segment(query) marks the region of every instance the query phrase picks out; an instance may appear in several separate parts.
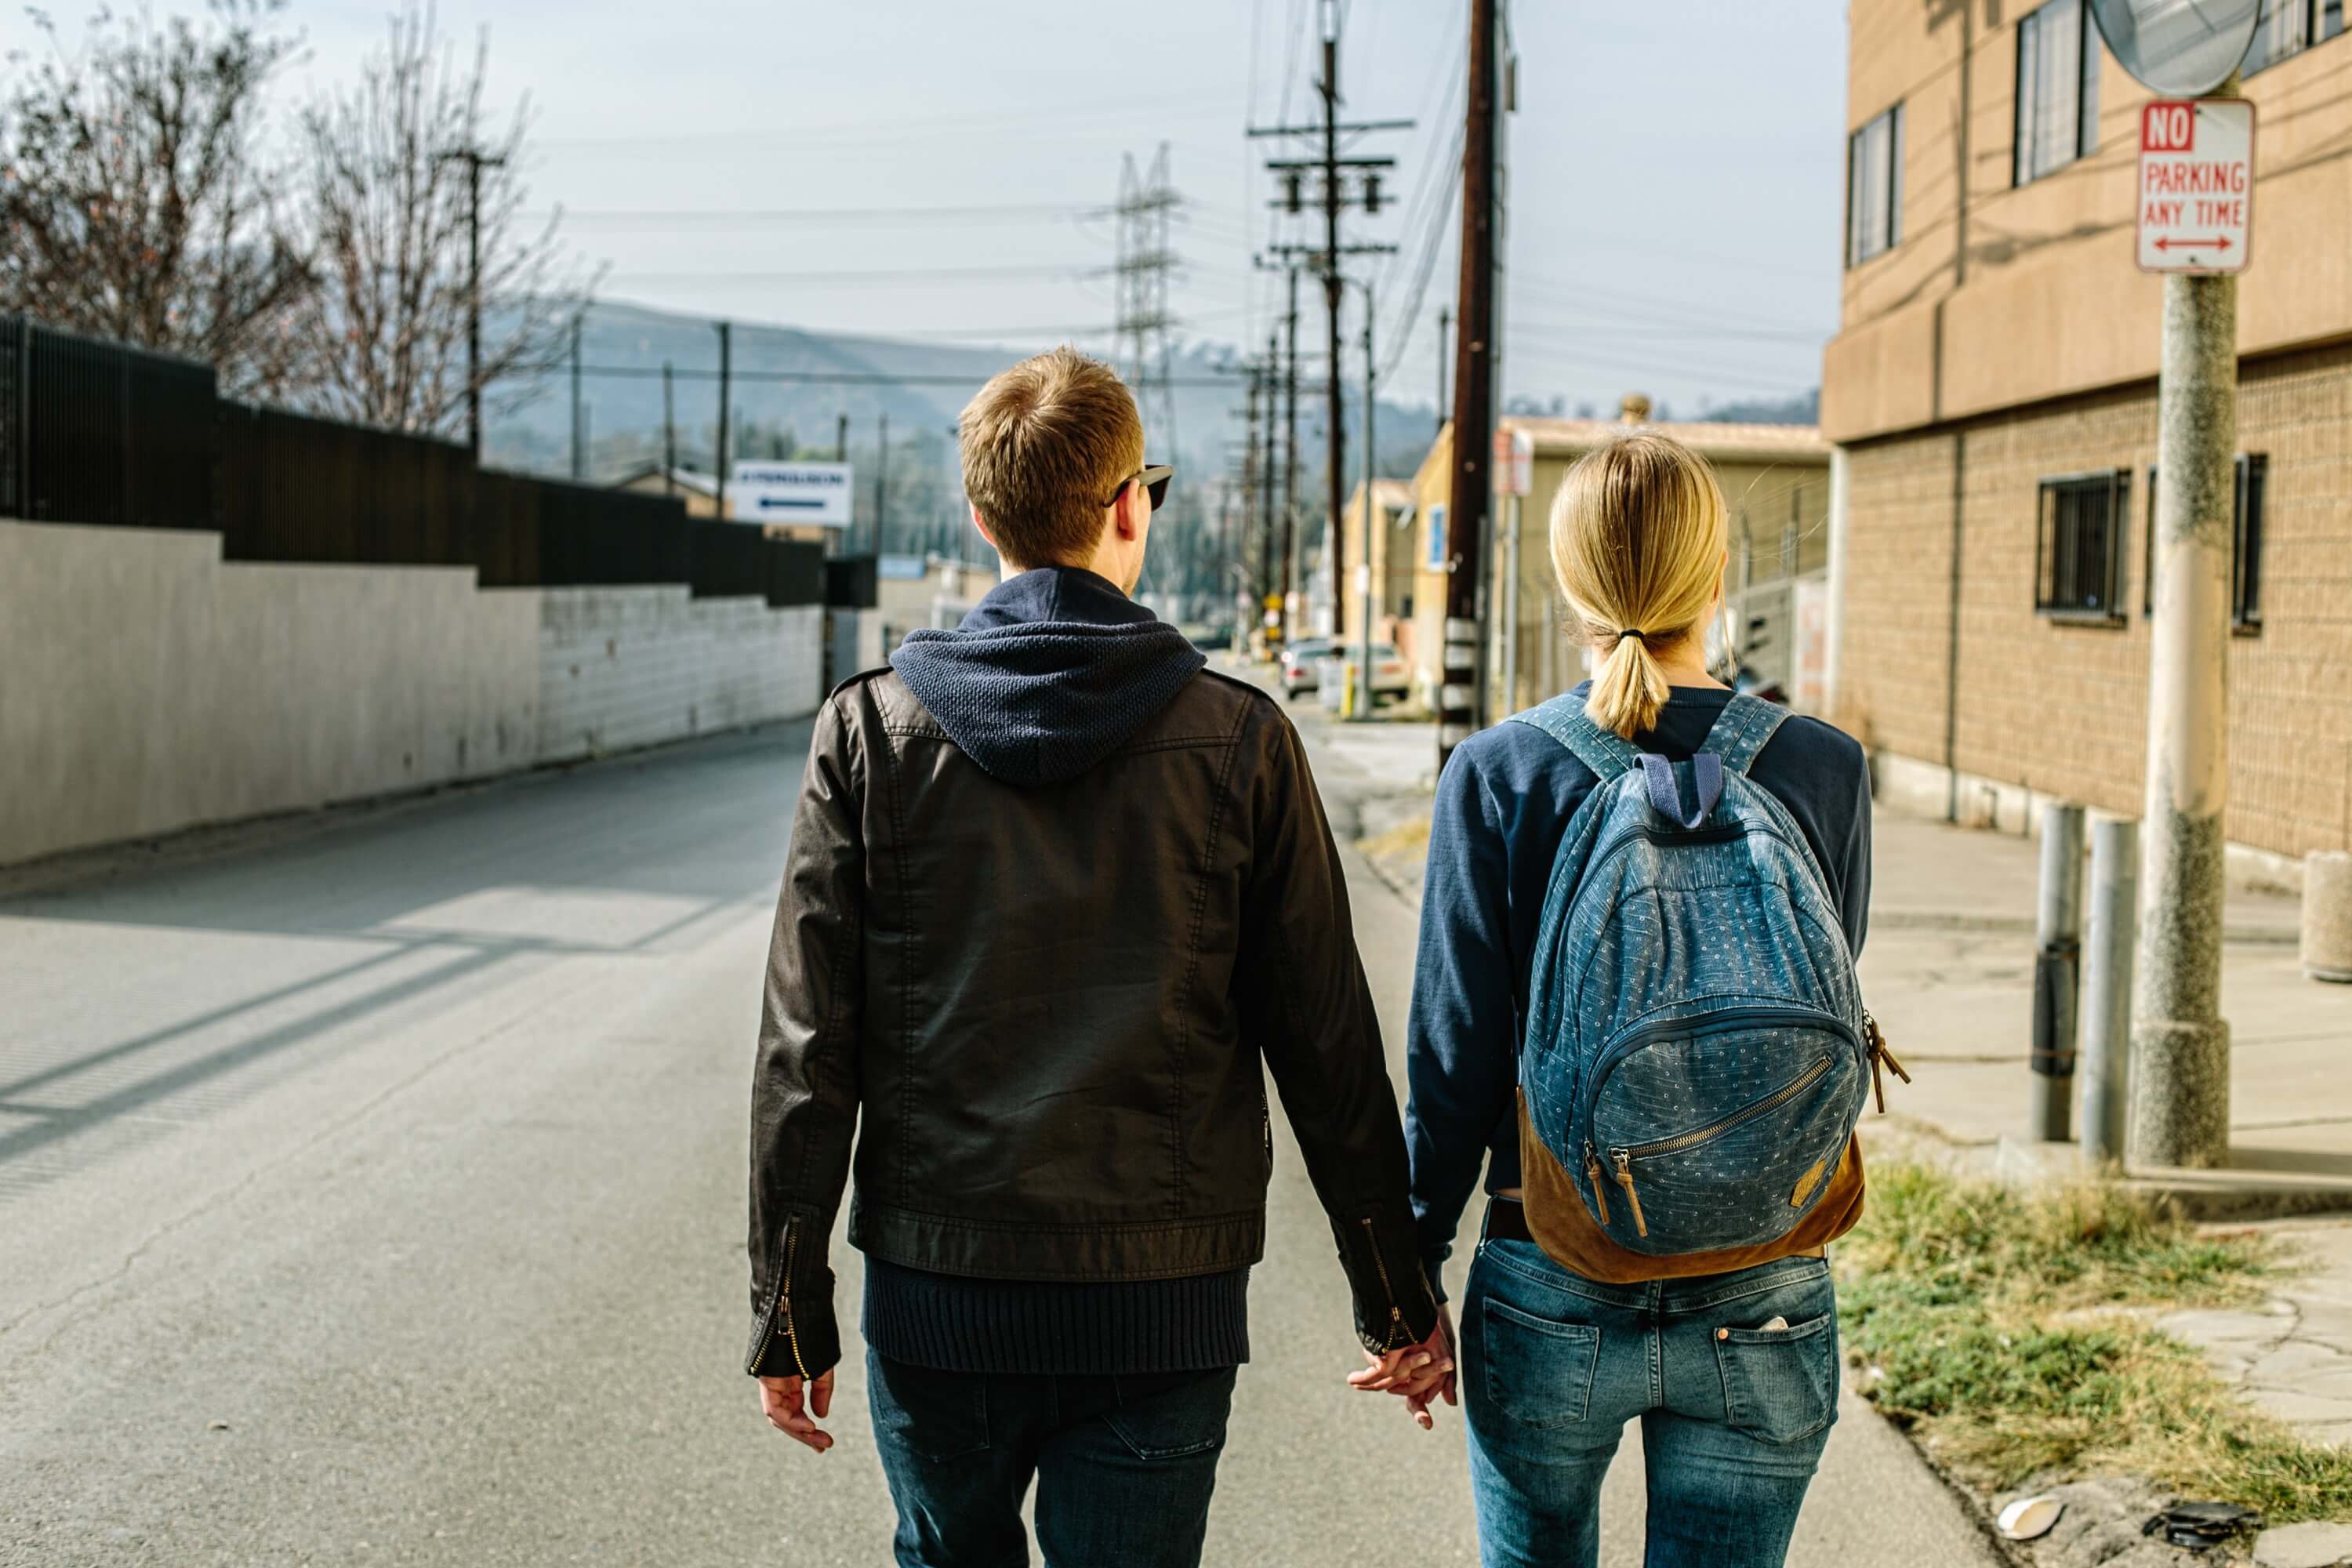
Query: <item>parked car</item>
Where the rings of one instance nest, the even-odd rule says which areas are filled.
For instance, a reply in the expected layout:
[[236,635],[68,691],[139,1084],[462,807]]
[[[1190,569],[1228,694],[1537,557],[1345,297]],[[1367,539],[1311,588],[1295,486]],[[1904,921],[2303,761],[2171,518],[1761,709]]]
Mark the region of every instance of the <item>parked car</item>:
[[1292,643],[1283,650],[1280,678],[1285,697],[1293,699],[1318,689],[1318,662],[1330,654],[1332,644],[1328,638],[1307,638]]
[[[1374,703],[1404,699],[1411,692],[1411,678],[1407,665],[1392,643],[1375,643],[1370,647],[1371,693]],[[1336,710],[1340,705],[1339,693],[1349,664],[1361,652],[1361,645],[1352,642],[1334,642],[1328,645],[1310,676],[1307,689],[1318,689],[1324,708]]]

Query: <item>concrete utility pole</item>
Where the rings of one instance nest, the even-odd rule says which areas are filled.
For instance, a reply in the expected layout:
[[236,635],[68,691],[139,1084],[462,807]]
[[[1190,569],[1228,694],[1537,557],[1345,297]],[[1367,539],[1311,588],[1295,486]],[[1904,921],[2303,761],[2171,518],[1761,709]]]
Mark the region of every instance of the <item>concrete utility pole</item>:
[[715,472],[715,516],[723,521],[727,516],[727,487],[730,461],[729,447],[731,413],[731,322],[714,323],[719,344],[719,426],[717,434]]
[[461,162],[467,165],[468,216],[468,323],[467,390],[468,448],[478,468],[482,451],[481,388],[481,331],[482,300],[480,242],[480,180],[482,168],[502,166],[507,159],[484,153],[478,147],[448,150],[439,155],[442,162]]
[[[2134,1019],[2128,1163],[2135,1167],[2226,1165],[2230,1151],[2230,1027],[2219,1011],[2224,879],[2223,815],[2227,795],[2227,693],[2236,435],[2237,277],[2173,274],[2164,278],[2150,698]],[[2234,77],[2221,95],[2236,96]]]
[[1500,74],[1496,37],[1498,0],[1471,0],[1468,103],[1465,132],[1459,308],[1453,417],[1452,469],[1444,545],[1448,575],[1438,729],[1438,759],[1441,771],[1454,749],[1482,724],[1479,668],[1483,659],[1483,530],[1492,500],[1491,455],[1496,356],[1494,351],[1497,237],[1497,104]]

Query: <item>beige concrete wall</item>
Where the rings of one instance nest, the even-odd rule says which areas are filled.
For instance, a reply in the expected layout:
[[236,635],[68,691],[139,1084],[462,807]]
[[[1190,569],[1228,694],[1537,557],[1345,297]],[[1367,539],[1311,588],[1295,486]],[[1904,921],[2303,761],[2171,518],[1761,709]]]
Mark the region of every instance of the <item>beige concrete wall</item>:
[[471,568],[371,568],[223,563],[218,535],[0,521],[0,864],[79,847],[484,775],[531,763],[537,743],[539,603],[533,594],[480,595]]
[[[2147,468],[2156,458],[2155,388],[2138,386],[1853,447],[1839,721],[1874,750],[1942,765],[1948,762],[1962,774],[2131,816],[2141,808],[2149,647],[2143,600]],[[2269,457],[2263,563],[2263,627],[2230,644],[2231,840],[2280,855],[2352,847],[2352,704],[2342,698],[2352,647],[2352,345],[2250,362],[2242,373],[2239,404],[2240,448]],[[2042,478],[2113,467],[2130,471],[2122,626],[2068,625],[2034,613],[2038,489]],[[1958,639],[1953,635],[1955,520],[1958,542]]]
[[681,587],[478,591],[472,569],[223,563],[218,535],[0,521],[0,865],[95,845],[497,774],[553,760],[814,711],[822,695],[821,609],[771,610],[759,600],[690,600]]
[[[2032,5],[1919,5],[1916,0],[1855,0],[1850,8],[1848,129],[1858,127],[1898,100],[1906,105],[1901,242],[1843,276],[1841,332],[1824,350],[1822,430],[1832,441],[1853,442],[1943,421],[2130,384],[2157,372],[2161,279],[2138,271],[2133,259],[2138,110],[2149,96],[2102,49],[2097,147],[2085,157],[2020,187],[2012,184],[2017,25]],[[2244,88],[2258,114],[2252,264],[2241,285],[2240,352],[2257,356],[2352,335],[2352,33],[2314,47],[2252,78]],[[1965,76],[1967,143],[1958,137]]]

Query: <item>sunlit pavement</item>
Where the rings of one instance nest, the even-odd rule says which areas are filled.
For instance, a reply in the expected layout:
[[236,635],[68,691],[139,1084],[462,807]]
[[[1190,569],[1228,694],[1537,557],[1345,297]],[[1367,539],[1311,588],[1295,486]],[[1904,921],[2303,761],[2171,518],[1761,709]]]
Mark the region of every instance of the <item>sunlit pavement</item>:
[[[520,781],[289,834],[234,854],[0,901],[0,1563],[875,1563],[887,1562],[891,1514],[866,1431],[859,1351],[844,1365],[835,1453],[816,1458],[764,1429],[740,1362],[748,1322],[741,1250],[745,1097],[762,956],[807,731],[800,725]],[[1210,1563],[1468,1563],[1475,1557],[1457,1413],[1423,1436],[1393,1404],[1340,1385],[1355,1357],[1329,1233],[1286,1142],[1277,1157],[1269,1257],[1253,1283],[1255,1363],[1243,1377],[1208,1552]],[[1804,1527],[1798,1563],[1851,1568],[1994,1561],[1897,1436],[1850,1405]],[[1373,877],[1357,875],[1356,916],[1395,1058],[1401,1050],[1414,911]],[[1637,1464],[1629,1444],[1611,1515],[1611,1563],[1638,1562]],[[1361,768],[1301,707],[1318,769],[1336,793]],[[856,1320],[857,1255],[835,1246],[844,1321]]]

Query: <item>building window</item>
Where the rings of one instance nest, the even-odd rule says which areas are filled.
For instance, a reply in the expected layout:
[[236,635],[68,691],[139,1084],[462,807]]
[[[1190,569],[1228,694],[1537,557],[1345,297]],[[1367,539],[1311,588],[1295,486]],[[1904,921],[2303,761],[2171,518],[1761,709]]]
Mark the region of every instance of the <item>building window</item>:
[[2122,618],[2123,539],[2127,526],[2128,470],[2116,470],[2044,479],[2040,486],[2037,549],[2038,569],[2035,609],[2042,615],[2119,624]]
[[1852,133],[1849,139],[1848,267],[1855,266],[1893,247],[1901,238],[1903,107],[1898,103]]
[[1427,552],[1424,562],[1425,568],[1433,571],[1444,571],[1448,563],[1446,530],[1447,506],[1442,502],[1427,508]]
[[[2262,626],[2261,595],[2267,468],[2266,454],[2239,454],[2234,463],[2231,592],[2231,619],[2234,629],[2251,636]],[[2143,616],[2152,616],[2156,567],[2157,498],[2158,470],[2153,465],[2147,470],[2148,495],[2144,536]]]
[[2318,43],[2336,37],[2344,31],[2344,0],[2262,0],[2260,18],[2252,43],[2242,67],[2242,74],[2250,76]]
[[2019,23],[2013,184],[2023,185],[2096,150],[2100,41],[2084,0],[2051,0]]

